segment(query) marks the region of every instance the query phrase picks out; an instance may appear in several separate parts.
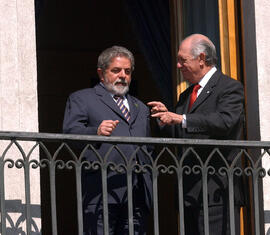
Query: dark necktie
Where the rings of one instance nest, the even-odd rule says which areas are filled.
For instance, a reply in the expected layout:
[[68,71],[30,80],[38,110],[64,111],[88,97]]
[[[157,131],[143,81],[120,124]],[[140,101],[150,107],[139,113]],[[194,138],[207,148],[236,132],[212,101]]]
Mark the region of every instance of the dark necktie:
[[124,101],[123,96],[120,96],[114,95],[114,98],[121,111],[128,122],[130,119],[130,113],[126,106],[124,105],[123,101],[123,99]]
[[197,85],[194,85],[193,90],[190,97],[189,107],[188,109],[189,111],[197,98],[197,94],[199,89],[200,89],[201,86],[199,84],[195,84]]

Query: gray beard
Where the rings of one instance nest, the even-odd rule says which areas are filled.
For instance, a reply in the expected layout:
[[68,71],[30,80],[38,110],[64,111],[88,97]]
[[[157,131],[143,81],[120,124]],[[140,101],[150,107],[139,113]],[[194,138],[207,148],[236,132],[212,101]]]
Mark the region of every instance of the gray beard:
[[116,86],[115,83],[120,81],[118,80],[113,83],[114,84],[108,83],[106,79],[105,78],[103,83],[106,89],[113,94],[122,96],[126,95],[129,90],[129,86],[128,84],[125,86]]

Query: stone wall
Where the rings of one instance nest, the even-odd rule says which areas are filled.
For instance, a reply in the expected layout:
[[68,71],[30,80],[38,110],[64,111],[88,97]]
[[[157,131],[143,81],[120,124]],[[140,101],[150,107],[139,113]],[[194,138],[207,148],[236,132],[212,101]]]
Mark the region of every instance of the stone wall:
[[[270,141],[270,77],[270,45],[269,41],[270,37],[270,19],[269,15],[270,11],[270,4],[269,0],[259,0],[255,1],[256,32],[257,48],[257,56],[258,78],[259,96],[260,124],[261,136],[261,140],[266,141]],[[270,232],[270,181],[269,176],[263,180],[264,196],[265,222],[265,227],[268,235]],[[263,159],[263,165],[266,169],[270,169],[270,156],[266,155]]]
[[[34,0],[0,0],[0,14],[1,18],[0,23],[0,131],[21,131],[38,132],[38,112],[37,87],[35,25]],[[16,234],[20,230],[25,230],[25,192],[24,187],[25,183],[24,172],[24,168],[20,169],[15,168],[9,169],[6,164],[4,168],[6,213],[7,218],[6,223],[8,230],[12,234]],[[34,229],[35,235],[40,229],[40,176],[39,169],[31,170],[30,178],[31,182],[31,209],[34,222],[38,229]],[[23,156],[16,146],[12,146],[3,160],[5,160],[9,158],[13,160],[23,159]],[[8,142],[0,140],[0,146],[1,158]],[[26,155],[34,143],[20,143],[27,150]],[[31,159],[40,157],[37,150],[32,154]]]

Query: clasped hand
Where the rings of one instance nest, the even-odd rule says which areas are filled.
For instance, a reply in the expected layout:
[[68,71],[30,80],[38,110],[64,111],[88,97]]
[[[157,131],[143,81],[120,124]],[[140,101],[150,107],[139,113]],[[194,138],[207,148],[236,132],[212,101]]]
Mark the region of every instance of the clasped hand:
[[182,115],[177,114],[172,112],[169,112],[167,108],[163,103],[156,101],[151,101],[153,102],[148,102],[147,105],[151,107],[151,117],[159,118],[161,126],[162,125],[169,125],[178,124],[182,123]]
[[106,136],[110,136],[112,132],[116,127],[119,122],[119,120],[114,120],[116,121],[110,120],[103,120],[99,126],[97,132],[98,135]]

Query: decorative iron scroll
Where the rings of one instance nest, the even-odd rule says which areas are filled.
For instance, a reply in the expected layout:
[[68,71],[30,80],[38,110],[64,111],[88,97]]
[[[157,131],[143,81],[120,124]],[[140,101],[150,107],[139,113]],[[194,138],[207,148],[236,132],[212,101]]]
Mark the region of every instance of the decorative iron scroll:
[[[160,233],[160,221],[165,219],[159,212],[159,207],[163,202],[159,200],[159,178],[163,175],[170,175],[175,179],[176,203],[179,216],[178,222],[181,234],[184,234],[184,205],[188,200],[185,194],[184,190],[189,178],[199,176],[202,188],[200,199],[204,207],[204,222],[206,234],[209,230],[208,219],[208,205],[212,196],[208,194],[210,178],[216,176],[225,178],[228,189],[231,234],[235,234],[234,217],[235,189],[234,184],[240,177],[246,190],[245,197],[246,203],[252,204],[255,234],[259,234],[261,226],[260,215],[261,211],[260,200],[260,180],[270,174],[270,169],[264,169],[261,165],[262,158],[269,157],[270,151],[270,142],[252,141],[227,141],[151,138],[109,137],[34,133],[12,132],[1,132],[0,137],[1,154],[0,159],[0,184],[1,234],[9,234],[9,230],[16,234],[40,234],[41,230],[35,223],[34,217],[40,217],[35,211],[40,211],[40,205],[31,205],[31,171],[46,169],[47,173],[47,182],[49,182],[50,204],[50,210],[51,220],[49,225],[52,234],[58,234],[59,208],[57,197],[58,187],[57,174],[72,170],[75,184],[73,189],[76,194],[76,206],[77,234],[83,234],[82,201],[82,192],[81,177],[82,171],[100,172],[102,180],[102,192],[104,231],[108,235],[108,172],[113,172],[125,175],[127,184],[128,206],[129,218],[133,217],[133,206],[132,179],[135,174],[150,174],[152,179],[153,201],[153,230],[155,235]],[[6,172],[14,168],[22,170],[24,175],[25,195],[25,203],[18,206],[12,206],[12,201],[5,197],[5,191],[8,186],[5,182]],[[101,155],[99,151],[99,146],[106,143],[112,145],[105,154]],[[123,153],[121,145],[134,145],[134,151],[127,154]],[[229,159],[226,155],[226,149],[236,149],[233,158]],[[117,151],[119,158],[117,163],[110,160],[111,153]],[[134,234],[133,220],[129,219],[129,235]],[[86,161],[85,156],[90,152],[96,158],[91,161]],[[20,213],[19,217],[16,222],[11,218],[10,213]],[[137,159],[138,152],[142,152],[146,160]],[[32,156],[34,152],[38,152],[41,159],[34,159]],[[145,146],[155,149],[154,153],[150,154]],[[30,148],[24,149],[25,143],[31,144]],[[205,148],[212,150],[205,155]],[[23,231],[23,222],[26,226]],[[14,204],[18,203],[19,198]]]

